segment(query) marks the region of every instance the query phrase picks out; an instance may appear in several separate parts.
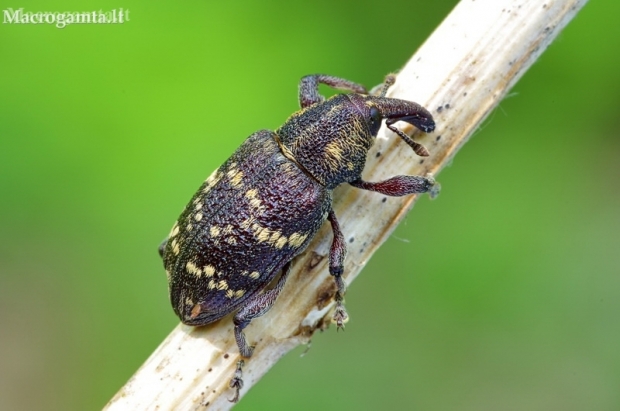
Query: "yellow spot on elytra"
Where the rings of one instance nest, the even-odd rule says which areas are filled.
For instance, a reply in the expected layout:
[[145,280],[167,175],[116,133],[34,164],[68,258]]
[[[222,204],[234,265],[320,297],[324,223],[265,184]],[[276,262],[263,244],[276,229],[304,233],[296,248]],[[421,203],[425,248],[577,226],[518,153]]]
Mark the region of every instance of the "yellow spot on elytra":
[[263,207],[262,202],[258,197],[258,190],[256,189],[251,189],[247,191],[246,190],[245,196],[249,201],[250,206],[254,208],[256,212],[257,211],[260,212],[264,211],[264,205]]
[[185,304],[188,305],[194,305],[194,303],[191,298],[187,297],[185,300]]
[[179,254],[180,252],[180,248],[178,244],[175,244],[173,247],[173,252],[175,256]]
[[220,280],[217,284],[217,289],[220,290],[226,290],[228,289],[228,285],[226,281],[224,280]]
[[188,231],[191,231],[193,229],[193,225],[190,223],[188,223],[186,227],[187,232]]
[[170,281],[171,277],[171,274],[169,270],[166,270],[166,276],[168,281]]
[[200,212],[199,212],[194,215],[194,219],[197,221],[201,221],[203,217],[203,214]]
[[280,237],[282,236],[282,233],[279,231],[274,231],[268,241],[271,245],[275,245]]
[[210,265],[207,265],[203,267],[203,272],[206,277],[212,277],[215,273],[215,267],[214,267]]
[[248,276],[253,279],[258,279],[260,277],[260,273],[256,271],[253,272]]
[[225,296],[228,298],[234,298],[232,297],[236,294],[235,293],[232,289],[228,289],[226,292]]
[[215,180],[219,170],[219,167],[218,169],[214,170],[205,181],[208,183],[210,183]]
[[236,163],[232,163],[230,166],[229,170],[226,174],[230,181],[230,183],[234,188],[238,188],[241,184],[243,178],[243,174],[240,170],[236,169]]
[[217,226],[211,226],[209,231],[211,236],[211,237],[215,237],[219,236],[219,235],[221,231],[219,227]]
[[208,284],[208,288],[210,289],[214,289],[216,288],[216,284],[214,280],[212,279],[211,279]]
[[282,249],[286,244],[288,240],[286,236],[283,236],[279,238],[275,244],[275,247],[279,249]]
[[230,181],[232,186],[236,188],[237,188],[241,185],[243,178],[243,172],[239,171],[237,171],[235,175],[232,177]]
[[234,230],[234,226],[233,226],[229,224],[224,228],[223,233],[225,235],[230,234]]
[[227,176],[230,178],[234,177],[234,176],[237,172],[238,170],[235,168],[230,168],[228,172],[227,171]]
[[203,205],[203,203],[202,202],[198,202],[195,206],[195,210],[197,210],[197,211],[202,209]]
[[175,222],[171,231],[170,236],[171,237],[172,237],[176,236],[179,232],[178,222]]
[[265,227],[259,227],[259,228],[255,234],[256,234],[256,238],[259,243],[262,242],[269,240],[271,233],[269,229]]
[[295,233],[291,234],[288,241],[291,247],[297,248],[301,246],[307,237],[307,234],[303,235],[299,233]]
[[261,200],[257,198],[251,198],[249,202],[251,206],[255,209],[260,210],[258,211],[263,211],[263,208]]
[[245,294],[245,290],[240,289],[235,292],[235,298],[239,298],[243,296]]
[[236,245],[237,243],[236,239],[235,238],[235,237],[230,236],[228,237],[227,237],[225,241],[229,244],[232,245]]
[[[218,183],[222,176],[222,173],[219,172],[219,169],[217,169],[207,178],[205,188],[204,186],[203,192],[206,193],[208,192]],[[199,198],[194,202],[196,203],[201,199]]]
[[198,277],[200,277],[202,274],[202,270],[196,266],[193,262],[187,262],[186,265],[187,272]]

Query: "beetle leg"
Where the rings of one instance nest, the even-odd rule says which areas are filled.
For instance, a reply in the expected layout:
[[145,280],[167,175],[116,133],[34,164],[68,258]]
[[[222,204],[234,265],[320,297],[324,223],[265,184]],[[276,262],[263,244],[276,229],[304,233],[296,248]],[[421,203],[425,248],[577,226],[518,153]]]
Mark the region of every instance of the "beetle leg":
[[299,87],[299,97],[301,109],[326,100],[323,96],[319,94],[319,83],[325,84],[333,88],[363,94],[367,94],[367,91],[365,87],[356,83],[337,77],[319,74],[305,76],[301,79]]
[[243,386],[242,372],[242,368],[245,363],[243,359],[240,359],[237,363],[237,367],[235,371],[235,375],[234,376],[229,383],[230,388],[235,389],[235,393],[232,399],[229,399],[229,401],[235,403],[239,401],[240,391]]
[[273,305],[277,297],[282,290],[284,286],[291,267],[291,261],[284,265],[282,274],[275,287],[267,291],[255,295],[246,301],[239,311],[236,314],[233,319],[234,325],[235,337],[241,356],[248,358],[253,354],[254,347],[247,344],[243,330],[252,320],[265,314]]
[[159,255],[163,258],[164,253],[165,249],[166,246],[169,239],[167,236],[163,241],[158,248]]
[[432,198],[439,193],[439,185],[429,173],[426,177],[418,176],[399,175],[383,181],[377,182],[369,182],[359,179],[349,183],[353,186],[362,189],[381,193],[390,196],[402,196],[410,194],[430,192]]
[[[254,346],[248,346],[243,330],[252,320],[266,313],[273,305],[277,297],[284,287],[286,280],[291,268],[291,263],[290,261],[284,265],[282,274],[275,287],[265,292],[256,295],[250,298],[241,308],[233,318],[236,343],[242,357],[250,358],[253,352]],[[234,402],[238,402],[240,390],[243,386],[242,373],[242,369],[244,362],[241,358],[237,363],[237,367],[234,376],[229,383],[230,387],[235,389],[235,396],[228,401]]]
[[345,240],[333,209],[330,209],[328,216],[333,232],[333,239],[330,250],[329,261],[329,273],[333,276],[337,286],[337,290],[335,296],[336,306],[333,318],[333,322],[337,325],[337,329],[344,328],[344,324],[348,321],[348,315],[344,306],[344,295],[346,287],[342,277],[344,269],[344,261],[346,254]]

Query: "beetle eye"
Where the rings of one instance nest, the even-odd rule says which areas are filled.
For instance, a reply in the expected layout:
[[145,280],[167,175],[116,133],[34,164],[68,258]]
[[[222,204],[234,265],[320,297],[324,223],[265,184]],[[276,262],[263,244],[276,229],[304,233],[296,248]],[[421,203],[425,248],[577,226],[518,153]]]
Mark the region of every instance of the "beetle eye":
[[371,135],[376,136],[381,125],[382,117],[380,111],[375,107],[371,107],[370,110],[369,126],[371,134]]

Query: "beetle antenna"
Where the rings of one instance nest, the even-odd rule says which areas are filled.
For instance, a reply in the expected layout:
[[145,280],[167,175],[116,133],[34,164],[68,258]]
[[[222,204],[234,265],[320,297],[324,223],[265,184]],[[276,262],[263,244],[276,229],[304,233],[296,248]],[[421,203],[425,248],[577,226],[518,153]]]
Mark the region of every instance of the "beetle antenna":
[[397,128],[391,124],[385,124],[391,131],[395,133],[403,139],[414,151],[418,155],[422,157],[430,156],[430,154],[424,145],[416,142],[408,136],[402,131]]
[[390,87],[394,84],[396,79],[396,75],[392,73],[391,73],[386,76],[384,83],[383,88],[380,94],[380,97],[385,97],[389,88]]

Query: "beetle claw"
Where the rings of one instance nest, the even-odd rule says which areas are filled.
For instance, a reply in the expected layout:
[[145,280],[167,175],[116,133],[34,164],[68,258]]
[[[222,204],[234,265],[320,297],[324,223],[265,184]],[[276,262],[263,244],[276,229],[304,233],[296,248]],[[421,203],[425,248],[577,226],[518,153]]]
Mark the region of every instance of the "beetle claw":
[[240,391],[244,384],[242,377],[242,368],[244,365],[244,361],[240,359],[237,363],[237,368],[236,368],[234,377],[230,380],[229,387],[235,389],[234,397],[228,400],[233,403],[237,403],[240,397]]
[[441,189],[441,185],[436,181],[431,173],[429,173],[425,176],[429,183],[430,186],[428,192],[429,196],[431,199],[435,199],[439,194]]
[[342,329],[344,330],[344,324],[348,323],[349,318],[348,314],[343,304],[339,300],[336,304],[336,306],[335,311],[332,320],[332,322],[336,324],[337,328],[337,330]]

